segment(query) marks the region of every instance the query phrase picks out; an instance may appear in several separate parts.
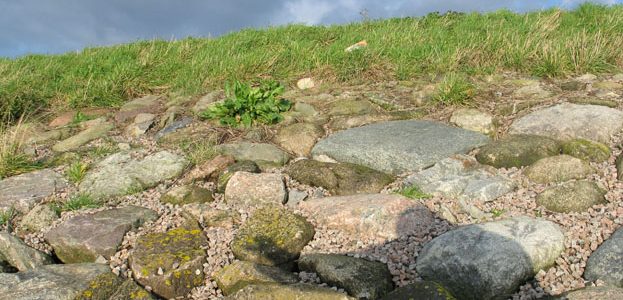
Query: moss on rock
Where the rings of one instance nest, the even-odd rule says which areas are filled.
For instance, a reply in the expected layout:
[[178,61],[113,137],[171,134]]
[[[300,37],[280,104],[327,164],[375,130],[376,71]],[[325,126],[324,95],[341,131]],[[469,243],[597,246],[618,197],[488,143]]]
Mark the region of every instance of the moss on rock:
[[499,168],[504,167],[504,168],[528,166],[543,158],[559,154],[561,150],[561,146],[559,142],[547,137],[532,135],[512,135],[493,142],[481,147],[476,157],[480,163],[490,165]]
[[583,139],[576,139],[564,143],[562,146],[562,153],[581,159],[593,162],[602,162],[606,160],[610,157],[611,151],[609,147],[601,143]]

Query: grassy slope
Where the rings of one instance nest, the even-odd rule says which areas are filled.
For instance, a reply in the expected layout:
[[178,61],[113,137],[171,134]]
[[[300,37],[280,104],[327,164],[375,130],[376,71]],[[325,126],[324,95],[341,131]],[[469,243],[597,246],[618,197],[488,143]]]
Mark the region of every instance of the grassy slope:
[[[550,10],[521,15],[503,11],[486,14],[449,14],[444,16],[432,15],[422,18],[392,19],[326,27],[312,27],[296,25],[259,30],[245,30],[214,39],[186,39],[178,41],[145,41],[111,47],[85,49],[81,52],[50,56],[32,55],[12,60],[0,59],[0,113],[12,117],[37,108],[51,108],[97,106],[115,106],[130,98],[147,93],[177,92],[186,95],[199,94],[233,79],[252,80],[261,77],[270,77],[287,82],[306,75],[312,75],[335,82],[392,79],[407,79],[432,74],[455,72],[470,74],[484,74],[507,70],[533,75],[557,77],[588,72],[599,73],[621,70],[623,62],[623,6],[606,7],[594,5],[583,5],[573,11]],[[364,38],[370,46],[363,51],[345,53],[344,48]]]

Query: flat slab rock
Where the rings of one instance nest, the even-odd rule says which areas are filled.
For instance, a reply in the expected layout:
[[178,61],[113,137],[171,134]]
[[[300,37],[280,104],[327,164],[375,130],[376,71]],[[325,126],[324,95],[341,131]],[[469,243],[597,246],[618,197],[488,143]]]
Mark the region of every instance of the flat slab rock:
[[260,163],[268,163],[280,166],[284,165],[289,160],[290,156],[282,150],[271,144],[259,143],[240,142],[240,143],[223,144],[216,147],[217,150],[224,154],[233,156],[237,161],[248,160]]
[[132,206],[121,208],[115,208],[98,212],[93,214],[81,215],[72,218],[49,231],[46,235],[46,239],[53,248],[58,258],[65,263],[94,262],[98,256],[102,256],[107,259],[116,253],[121,244],[124,236],[128,231],[139,228],[143,223],[157,219],[158,215],[155,211],[145,208]]
[[564,103],[530,113],[515,121],[511,126],[509,130],[509,134],[531,134],[545,136],[560,140],[568,140],[578,138],[592,140],[608,144],[612,135],[618,133],[623,127],[623,112],[609,107],[594,105],[583,105]]
[[357,238],[364,237],[381,241],[393,240],[408,234],[423,235],[427,234],[435,220],[431,212],[423,205],[417,202],[399,195],[385,194],[364,194],[359,195],[318,198],[301,202],[298,206],[315,218],[317,222],[331,229],[339,230]]
[[257,174],[246,172],[236,172],[229,180],[226,186],[224,197],[225,202],[236,207],[245,206],[256,206],[264,204],[284,204],[287,200],[287,192],[282,174],[264,173]]
[[179,177],[188,164],[188,162],[184,157],[165,151],[161,151],[156,153],[149,155],[139,160],[133,158],[131,154],[122,152],[114,154],[97,163],[95,167],[86,174],[79,187],[80,191],[97,198],[123,195],[134,189],[143,189],[152,187],[165,180]]
[[502,195],[512,191],[517,186],[512,180],[499,174],[497,170],[493,168],[480,165],[473,157],[465,155],[458,155],[443,160],[428,169],[422,171],[408,177],[406,181],[416,185],[421,188],[423,192],[430,194],[439,194],[449,197],[455,197],[467,201],[474,200],[485,201],[485,202],[494,200]]
[[584,274],[584,278],[590,281],[602,280],[608,284],[614,286],[623,287],[623,228],[620,228],[602,244],[591,255],[588,260]]
[[49,169],[37,171],[7,178],[0,181],[0,212],[13,207],[24,214],[40,201],[46,197],[50,196],[59,190],[68,186],[67,181],[60,175]]
[[0,300],[72,300],[90,288],[90,283],[99,276],[110,272],[109,266],[105,264],[95,264],[90,263],[86,264],[48,265],[24,272],[14,273],[0,273]]
[[312,151],[313,158],[322,161],[333,161],[353,163],[369,167],[386,173],[395,174],[411,171],[417,171],[433,165],[440,160],[455,154],[465,153],[488,142],[489,138],[482,134],[429,121],[393,121],[374,124],[338,132],[318,142]]
[[6,232],[0,232],[0,266],[5,259],[6,263],[20,271],[24,271],[53,263],[52,258],[44,253],[30,247],[17,237],[14,236]]
[[417,259],[417,272],[426,280],[438,282],[446,287],[459,299],[504,299],[516,292],[520,285],[533,276],[541,269],[545,270],[552,265],[564,249],[564,235],[556,224],[544,220],[525,217],[518,217],[499,221],[464,226],[441,235],[426,244]]

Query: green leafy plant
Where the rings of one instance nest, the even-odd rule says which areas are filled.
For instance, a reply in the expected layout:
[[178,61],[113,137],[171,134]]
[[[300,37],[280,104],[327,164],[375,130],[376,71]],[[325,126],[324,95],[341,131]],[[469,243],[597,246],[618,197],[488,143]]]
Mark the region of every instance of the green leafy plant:
[[492,213],[494,217],[500,217],[504,212],[504,210],[494,209],[490,211],[492,212],[490,213]]
[[416,186],[417,185],[413,185],[400,190],[398,193],[408,198],[415,199],[427,199],[432,197],[428,194],[423,192],[420,187]]
[[435,102],[441,103],[447,105],[460,105],[467,104],[472,98],[475,92],[475,86],[467,80],[464,76],[453,73],[449,73],[444,78],[437,88],[436,93],[433,98]]
[[72,125],[75,125],[82,122],[94,119],[94,117],[87,115],[80,111],[77,111],[73,118],[71,122]]
[[201,116],[207,119],[219,119],[221,124],[233,127],[237,127],[241,124],[246,127],[250,127],[256,122],[267,124],[272,124],[280,122],[284,117],[280,113],[289,110],[292,102],[278,97],[284,92],[284,87],[276,81],[267,81],[263,82],[257,87],[252,87],[248,84],[237,81],[232,85],[226,86],[227,100],[214,106],[201,113]]
[[74,211],[85,208],[96,208],[101,207],[102,204],[94,200],[90,195],[86,194],[79,194],[72,197],[66,202],[62,204],[59,208],[54,208],[54,210],[59,211]]
[[75,183],[79,183],[84,177],[89,167],[89,165],[81,162],[77,162],[72,164],[71,164],[65,172],[66,177],[72,182]]

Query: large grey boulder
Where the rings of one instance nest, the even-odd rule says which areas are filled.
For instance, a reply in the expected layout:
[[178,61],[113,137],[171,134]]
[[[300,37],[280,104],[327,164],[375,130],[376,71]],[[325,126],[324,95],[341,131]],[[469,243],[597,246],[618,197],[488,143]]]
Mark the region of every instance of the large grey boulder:
[[47,265],[24,272],[12,273],[0,273],[0,300],[71,300],[75,299],[91,288],[90,284],[99,276],[110,273],[109,265],[88,263],[88,264]]
[[388,269],[386,264],[370,261],[364,259],[335,254],[309,254],[301,256],[298,261],[299,270],[316,273],[324,283],[344,289],[350,295],[359,299],[378,299],[393,290],[392,275]]
[[438,194],[467,201],[473,200],[490,201],[494,200],[502,195],[512,191],[516,185],[512,180],[499,174],[497,170],[493,168],[480,165],[473,157],[465,155],[459,155],[445,159],[439,162],[432,167],[408,177],[406,181],[421,188],[423,192],[430,194]]
[[338,230],[355,238],[363,237],[377,240],[381,242],[396,239],[405,235],[422,235],[428,233],[435,221],[433,214],[423,205],[418,202],[399,195],[391,194],[359,194],[359,195],[318,198],[300,202],[299,207],[315,218],[318,223],[329,229]]
[[59,190],[68,186],[67,181],[60,175],[49,169],[36,171],[7,178],[0,181],[0,211],[6,210],[12,207],[23,213],[27,213],[32,207],[43,199],[53,194]]
[[584,274],[584,279],[591,281],[601,280],[607,283],[607,284],[619,287],[623,287],[623,228],[619,228],[613,235],[597,248],[591,255],[588,260]]
[[121,245],[124,235],[129,231],[140,227],[143,223],[154,220],[158,217],[157,213],[149,209],[135,206],[130,206],[122,208],[117,208],[101,211],[93,214],[81,215],[72,218],[51,230],[46,235],[46,239],[53,248],[58,258],[65,263],[94,262],[98,256],[102,256],[107,259],[116,253],[119,246]]
[[165,151],[162,151],[149,155],[140,160],[134,159],[130,153],[116,153],[106,158],[95,165],[95,167],[86,174],[79,187],[80,191],[97,198],[124,195],[131,191],[141,190],[152,187],[165,180],[176,178],[181,174],[188,164],[188,162],[184,157]]
[[318,142],[312,151],[313,158],[322,161],[332,161],[345,162],[363,165],[386,173],[395,174],[411,171],[417,171],[433,165],[440,160],[455,154],[465,153],[488,142],[488,137],[479,133],[449,126],[440,123],[428,121],[389,121],[350,129],[338,132]]
[[5,260],[11,266],[20,271],[24,271],[53,263],[52,258],[44,253],[30,247],[23,242],[18,238],[6,232],[0,232],[0,261]]
[[424,279],[438,282],[445,286],[459,299],[505,299],[516,291],[524,282],[532,277],[540,270],[544,270],[551,266],[564,249],[564,235],[556,224],[548,221],[526,217],[518,217],[505,220],[465,226],[445,233],[426,244],[417,259],[417,271]]
[[578,138],[592,140],[603,143],[608,143],[612,135],[618,133],[623,127],[623,112],[609,107],[594,105],[580,105],[567,103],[563,103],[531,113],[515,121],[511,126],[509,130],[509,134],[529,134],[545,136],[560,140],[568,140]]

